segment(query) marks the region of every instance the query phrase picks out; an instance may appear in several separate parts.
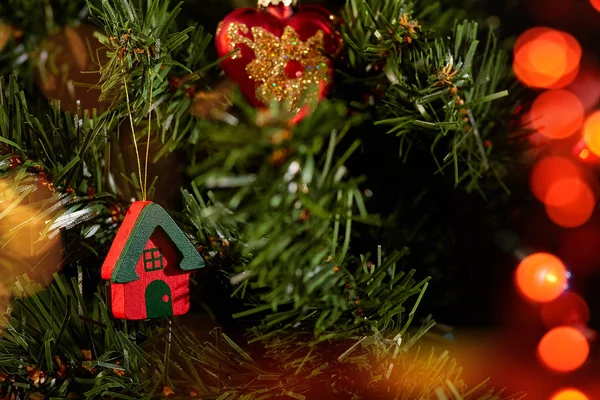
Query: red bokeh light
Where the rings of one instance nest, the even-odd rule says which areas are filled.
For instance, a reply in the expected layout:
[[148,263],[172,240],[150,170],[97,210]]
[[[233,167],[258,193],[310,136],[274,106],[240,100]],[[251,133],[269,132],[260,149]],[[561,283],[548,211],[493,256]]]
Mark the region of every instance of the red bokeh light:
[[551,400],[589,400],[589,398],[583,393],[575,389],[562,389],[554,394],[551,398]]
[[586,111],[593,109],[597,105],[600,100],[600,63],[595,59],[588,55],[584,55],[578,74],[574,81],[569,85],[568,89],[576,95],[582,102]]
[[587,222],[592,216],[596,205],[596,200],[592,190],[582,179],[569,179],[559,181],[552,185],[548,192],[546,200],[546,212],[549,218],[556,224],[565,228],[573,228],[581,226]]
[[592,152],[587,145],[587,144],[583,138],[576,143],[575,143],[573,147],[571,152],[573,156],[578,158],[582,162],[589,164],[595,164],[599,162],[599,157]]
[[565,17],[570,11],[573,5],[573,0],[525,0],[525,7],[530,14],[535,17],[542,20],[556,20]]
[[543,304],[541,308],[541,317],[546,327],[550,329],[560,326],[585,325],[589,321],[590,315],[589,308],[585,301],[582,297],[575,293],[568,291],[563,293],[560,297],[550,302]]
[[574,94],[567,90],[552,90],[543,93],[538,96],[532,105],[530,115],[532,127],[545,136],[552,139],[561,139],[569,137],[576,133],[583,124],[585,111],[581,100]]
[[516,283],[518,288],[523,295],[529,299],[538,302],[547,302],[557,299],[564,291],[567,284],[567,271],[561,260],[551,254],[545,253],[535,253],[522,260],[516,271]]
[[574,162],[567,158],[555,156],[542,158],[534,167],[531,175],[530,184],[532,191],[538,200],[546,204],[549,191],[555,183],[562,180],[581,179],[582,174],[579,168]]
[[600,0],[590,0],[591,5],[598,11],[600,11]]
[[548,191],[544,202],[547,206],[556,207],[564,207],[576,201],[580,197],[585,195],[583,192],[589,188],[580,178],[570,178],[568,179],[563,179],[553,182]]
[[525,84],[532,87],[554,89],[563,88],[572,82],[577,77],[582,54],[581,46],[575,38],[568,33],[544,27],[536,27],[524,32],[518,39],[514,48],[514,58],[513,69],[517,77]]
[[600,243],[600,224],[594,220],[594,223],[590,223],[580,228],[573,230],[563,231],[560,238],[560,244],[557,255],[563,261],[570,266],[570,270],[580,277],[584,277],[588,276],[596,271],[600,268],[600,252],[598,252],[598,243]]
[[584,127],[584,132],[583,134],[584,140],[590,150],[596,155],[600,155],[600,111],[598,111],[589,116],[586,121]]
[[571,372],[581,367],[587,359],[589,354],[589,345],[584,335],[577,329],[570,327],[558,327],[548,332],[540,341],[538,347],[538,355],[543,364],[548,368],[557,372]]

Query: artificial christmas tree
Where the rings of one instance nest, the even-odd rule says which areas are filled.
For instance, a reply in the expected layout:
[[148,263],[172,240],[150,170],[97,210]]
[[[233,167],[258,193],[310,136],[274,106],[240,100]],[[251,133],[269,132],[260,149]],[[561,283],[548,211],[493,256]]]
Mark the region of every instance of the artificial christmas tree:
[[[418,227],[428,226],[422,218],[447,199],[438,193],[496,193],[517,151],[506,129],[514,115],[515,97],[507,97],[510,80],[507,57],[497,46],[494,36],[473,22],[454,23],[458,10],[424,1],[348,0],[344,6],[328,5],[340,26],[319,18],[319,27],[304,28],[314,7],[308,7],[278,26],[269,20],[275,11],[288,12],[291,4],[259,3],[265,9],[246,11],[245,25],[267,12],[264,25],[226,27],[227,18],[217,34],[218,52],[209,33],[190,18],[196,13],[213,16],[217,5],[224,19],[234,5],[228,2],[192,1],[176,4],[168,0],[49,1],[39,8],[33,0],[10,0],[0,7],[3,22],[24,32],[22,39],[10,38],[0,60],[5,75],[0,83],[0,168],[8,188],[0,195],[5,205],[0,220],[35,193],[46,190],[49,195],[32,203],[30,217],[10,230],[16,232],[42,222],[36,242],[62,238],[61,261],[50,264],[41,254],[35,262],[44,277],[11,276],[15,284],[0,340],[1,387],[6,397],[162,398],[294,398],[503,399],[480,386],[467,387],[458,368],[447,355],[426,351],[412,353],[421,337],[435,325],[431,317],[416,314],[431,280],[427,276],[431,256],[443,257],[451,227],[441,223],[417,235]],[[182,202],[164,205],[186,235],[185,253],[193,247],[207,267],[190,276],[190,313],[185,317],[134,322],[117,320],[109,311],[104,279],[113,278],[115,269],[101,275],[101,265],[121,224],[131,225],[126,213],[161,194],[152,183],[158,179],[183,185],[162,185],[160,191],[182,192]],[[104,111],[82,101],[74,113],[40,95],[35,83],[35,63],[27,56],[62,26],[76,26],[86,19],[97,26],[94,36],[102,46],[95,75]],[[274,60],[259,45],[261,36],[276,50],[291,44],[303,50],[277,53]],[[167,161],[156,176],[148,173],[153,165]],[[121,151],[126,136],[135,151]],[[283,92],[264,87],[289,83]],[[326,68],[326,73],[307,71],[312,66]],[[144,224],[156,228],[158,220]]]

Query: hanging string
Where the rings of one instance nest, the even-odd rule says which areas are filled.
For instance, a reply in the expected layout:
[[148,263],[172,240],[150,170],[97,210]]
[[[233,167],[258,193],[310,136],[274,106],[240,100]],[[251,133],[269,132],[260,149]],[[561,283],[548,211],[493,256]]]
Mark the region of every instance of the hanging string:
[[[145,159],[144,174],[142,178],[141,156],[140,155],[136,137],[128,90],[126,79],[123,77],[126,95],[128,112],[131,126],[132,136],[136,154],[139,180],[142,197],[142,201],[147,201],[147,181],[148,177],[149,153],[152,124],[152,112],[153,90],[153,80],[151,68],[149,66],[150,88],[150,102],[148,114],[149,114],[148,133],[147,138]],[[150,65],[150,54],[148,50],[148,60]]]
[[141,163],[137,141],[135,134],[135,129],[134,127],[133,118],[130,105],[130,101],[128,91],[127,81],[126,81],[125,76],[123,79],[125,88],[127,103],[128,112],[130,121],[132,136],[135,149],[138,167],[138,171],[140,183],[140,187],[142,190],[142,194],[144,197],[144,193],[142,178],[142,174]]
[[[150,88],[150,96],[149,115],[148,132],[147,141],[145,162],[145,166],[144,185],[142,195],[143,193],[143,201],[146,201],[147,197],[147,180],[148,174],[149,154],[150,140],[151,136],[152,114],[153,88],[153,83],[152,70],[149,66]],[[150,66],[150,53],[148,50],[148,61]]]
[[169,374],[170,358],[172,339],[172,320],[169,318],[167,318],[168,328],[168,335],[167,340],[165,346],[164,369],[164,377],[163,375],[164,380],[163,382],[165,386],[168,386]]

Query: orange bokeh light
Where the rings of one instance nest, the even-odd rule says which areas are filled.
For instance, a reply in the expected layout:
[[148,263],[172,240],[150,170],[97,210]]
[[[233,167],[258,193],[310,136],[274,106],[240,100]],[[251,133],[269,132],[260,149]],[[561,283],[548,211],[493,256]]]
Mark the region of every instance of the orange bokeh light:
[[564,389],[557,392],[552,396],[551,400],[589,400],[589,398],[583,393],[575,389]]
[[583,124],[585,111],[581,100],[574,94],[567,90],[550,90],[539,95],[532,105],[530,116],[532,127],[545,136],[551,139],[563,139],[571,136],[577,132]]
[[590,150],[582,136],[578,142],[573,145],[572,151],[572,155],[582,161],[589,164],[594,164],[599,161],[599,157],[592,152]]
[[590,0],[591,5],[598,11],[600,11],[600,0]]
[[48,229],[46,221],[49,217],[39,205],[43,204],[48,207],[46,202],[51,198],[52,194],[49,190],[35,190],[24,198],[20,198],[20,194],[12,189],[18,186],[14,179],[14,174],[7,177],[0,179],[0,212],[3,216],[0,221],[0,301],[6,296],[10,296],[11,290],[15,283],[15,279],[26,273],[30,278],[39,282],[48,282],[53,273],[58,271],[64,262],[63,247],[62,235],[47,236],[42,239],[42,233]]
[[583,225],[590,219],[594,211],[596,204],[596,199],[592,190],[582,179],[567,179],[558,181],[552,185],[548,191],[546,199],[546,212],[549,218],[556,224],[565,228],[575,228]]
[[535,253],[522,260],[516,271],[516,283],[518,288],[523,295],[529,299],[538,302],[547,302],[557,299],[564,291],[567,284],[567,271],[561,260],[551,254],[545,253]]
[[542,304],[541,313],[542,320],[547,328],[551,329],[558,326],[577,325],[584,325],[588,323],[590,317],[590,313],[588,305],[582,297],[575,293],[568,291],[563,293],[560,297],[550,302]]
[[571,327],[558,327],[548,332],[540,341],[538,345],[538,354],[543,364],[550,369],[559,372],[570,372],[579,368],[584,364],[588,357],[590,348],[586,338],[579,330]]
[[525,84],[532,87],[554,89],[563,88],[572,82],[576,78],[581,60],[582,50],[578,41],[568,33],[544,27],[537,27],[528,30],[520,36],[515,44],[513,69],[517,77]]
[[549,187],[544,203],[548,206],[553,207],[565,207],[576,201],[581,197],[586,195],[586,191],[590,189],[581,178],[570,178],[557,180]]
[[551,36],[556,36],[553,32],[539,37],[536,41],[533,41],[530,47],[528,57],[529,65],[538,73],[551,77],[561,77],[567,69],[567,54],[565,50],[565,43],[560,36],[554,38],[558,40],[554,40]]
[[583,134],[584,140],[591,152],[597,155],[600,155],[600,111],[598,111],[589,116],[586,121],[584,127],[584,132]]
[[550,156],[542,159],[535,165],[532,171],[530,182],[531,189],[537,199],[544,203],[547,203],[548,194],[553,185],[557,182],[564,180],[581,179],[582,174],[579,168],[574,162],[567,158],[555,156]]

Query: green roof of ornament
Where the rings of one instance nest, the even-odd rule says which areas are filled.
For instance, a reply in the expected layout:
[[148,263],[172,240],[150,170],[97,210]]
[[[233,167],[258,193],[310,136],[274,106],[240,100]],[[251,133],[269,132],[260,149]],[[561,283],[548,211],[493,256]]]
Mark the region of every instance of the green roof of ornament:
[[[200,269],[205,267],[204,261],[196,249],[175,222],[165,210],[157,204],[153,203],[149,203],[140,210],[137,216],[135,224],[120,253],[111,276],[111,281],[115,283],[127,283],[135,281],[140,278],[136,271],[137,263],[143,252],[148,241],[157,228],[161,228],[166,234],[181,254],[182,259],[178,267],[182,270],[189,271]],[[136,218],[135,214],[129,217]]]

